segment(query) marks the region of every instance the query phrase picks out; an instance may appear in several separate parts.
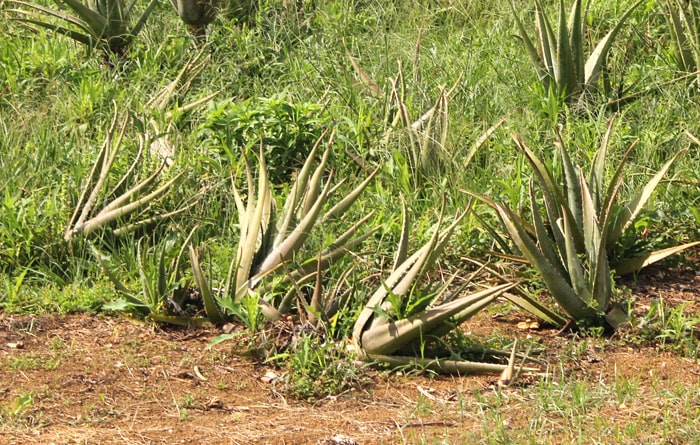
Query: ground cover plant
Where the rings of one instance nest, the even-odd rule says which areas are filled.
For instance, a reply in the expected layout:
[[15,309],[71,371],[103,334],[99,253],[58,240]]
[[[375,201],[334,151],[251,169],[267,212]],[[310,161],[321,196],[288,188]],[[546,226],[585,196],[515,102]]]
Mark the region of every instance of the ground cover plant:
[[[83,43],[109,52],[110,37],[71,20],[82,37],[65,29],[52,1],[32,2],[0,1],[0,433],[7,442],[43,441],[153,442],[168,435],[211,442],[388,443],[566,443],[571,442],[688,443],[698,436],[698,321],[700,317],[700,259],[694,243],[700,239],[700,123],[692,60],[691,12],[680,2],[459,2],[256,1],[205,10],[198,21],[188,2],[92,2],[90,8],[118,3],[133,12],[117,64],[85,49]],[[611,335],[594,322],[575,332],[559,332],[567,309],[533,252],[561,265],[557,270],[599,319],[614,300],[626,320]],[[543,85],[542,69],[528,69],[538,50],[523,45],[534,21],[556,51],[560,69],[547,62],[556,85]],[[566,43],[577,55],[575,85],[561,83]],[[581,83],[582,48],[590,48],[596,72]],[[623,107],[610,105],[607,86],[635,96]],[[628,258],[636,258],[633,275],[611,275]],[[584,92],[595,99],[584,104],[565,98]],[[664,260],[648,266],[643,255]],[[558,27],[545,22],[560,13]]]

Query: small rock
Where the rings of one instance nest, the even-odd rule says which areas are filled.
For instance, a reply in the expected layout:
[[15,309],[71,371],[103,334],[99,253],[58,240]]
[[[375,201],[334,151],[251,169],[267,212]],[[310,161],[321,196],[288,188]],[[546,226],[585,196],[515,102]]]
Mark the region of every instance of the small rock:
[[317,445],[359,445],[354,439],[343,435],[339,434],[332,437],[333,438],[323,439],[317,441]]

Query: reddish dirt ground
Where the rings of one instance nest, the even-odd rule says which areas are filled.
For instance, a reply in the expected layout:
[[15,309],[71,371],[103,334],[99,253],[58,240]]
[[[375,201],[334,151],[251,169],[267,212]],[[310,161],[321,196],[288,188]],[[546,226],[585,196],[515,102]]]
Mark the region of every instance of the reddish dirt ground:
[[[253,444],[303,444],[464,443],[465,431],[476,441],[488,435],[489,422],[484,419],[484,406],[491,400],[506,400],[498,418],[508,428],[527,428],[532,425],[527,392],[515,387],[501,389],[502,395],[493,387],[499,376],[440,376],[368,373],[371,382],[363,388],[311,403],[294,400],[274,385],[260,380],[271,368],[235,354],[225,342],[208,351],[207,344],[218,332],[213,329],[164,329],[126,318],[84,314],[61,316],[0,315],[0,443],[15,444],[156,444],[160,443]],[[614,335],[601,349],[592,348],[562,360],[561,356],[579,339],[557,335],[553,329],[518,329],[517,324],[528,318],[526,313],[504,309],[500,317],[485,311],[463,327],[469,333],[500,331],[505,336],[533,336],[539,338],[545,352],[540,357],[574,378],[610,381],[621,375],[635,378],[640,391],[685,385],[697,387],[700,381],[699,363],[669,351],[652,342],[633,344]],[[628,285],[637,312],[642,315],[660,295],[671,308],[685,302],[687,314],[700,314],[700,273],[696,266],[671,269],[649,269]],[[634,407],[614,403],[602,404],[596,412],[624,424],[652,418],[663,410],[652,402]],[[553,422],[550,443],[568,443],[576,440]],[[524,383],[535,386],[537,378],[529,377]],[[31,394],[31,402],[22,406],[21,399]],[[691,403],[700,404],[700,392]]]

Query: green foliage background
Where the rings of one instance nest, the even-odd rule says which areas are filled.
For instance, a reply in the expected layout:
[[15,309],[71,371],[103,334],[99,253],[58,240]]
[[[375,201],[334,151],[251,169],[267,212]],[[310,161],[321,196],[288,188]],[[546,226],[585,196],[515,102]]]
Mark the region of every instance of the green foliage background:
[[[104,139],[115,108],[133,116],[135,124],[126,130],[123,158],[115,168],[125,170],[150,119],[170,128],[177,170],[187,168],[186,180],[154,210],[163,212],[196,196],[198,202],[187,215],[155,228],[148,236],[158,241],[173,230],[186,234],[198,223],[197,239],[211,248],[211,270],[223,269],[235,243],[235,209],[230,191],[230,175],[242,172],[241,149],[255,152],[261,138],[269,145],[267,163],[281,177],[279,188],[325,127],[336,128],[332,165],[336,178],[347,178],[347,190],[367,173],[363,169],[381,165],[381,172],[346,219],[352,221],[374,208],[373,224],[383,227],[353,259],[371,274],[389,265],[399,236],[400,196],[404,195],[414,222],[415,247],[429,237],[441,197],[445,195],[449,213],[465,207],[469,199],[461,190],[468,189],[519,208],[525,201],[530,172],[514,147],[509,134],[517,132],[538,153],[556,163],[553,128],[559,128],[578,165],[588,165],[613,111],[621,112],[611,142],[616,158],[634,139],[640,141],[629,167],[629,191],[641,184],[681,147],[690,145],[682,130],[700,134],[700,111],[696,87],[679,78],[661,6],[650,0],[632,14],[612,50],[606,77],[615,91],[635,98],[618,110],[609,97],[584,110],[570,111],[560,99],[542,91],[519,40],[510,7],[502,1],[269,1],[263,1],[248,20],[222,13],[210,27],[206,49],[212,59],[186,92],[176,96],[168,116],[147,109],[148,100],[173,79],[195,52],[195,43],[166,1],[159,5],[116,69],[67,38],[21,27],[3,2],[0,11],[0,306],[5,311],[70,310],[96,308],[113,297],[85,241],[64,242],[62,235],[88,171]],[[696,240],[700,231],[700,151],[693,145],[661,186],[621,248],[632,251]],[[406,159],[407,141],[400,131],[389,131],[397,112],[390,99],[391,82],[401,75],[404,104],[416,119],[433,105],[441,86],[456,86],[449,100],[449,130],[445,150],[449,155],[441,170],[416,191]],[[479,205],[459,228],[442,263],[448,269],[461,270],[464,255],[477,257],[495,246],[490,229],[498,227],[491,212]],[[118,238],[105,233],[92,242],[108,253],[126,280],[138,280],[134,259],[139,234]],[[591,42],[597,42],[630,1],[593,2],[588,18]],[[467,164],[468,150],[482,133],[507,113],[513,113]],[[338,230],[330,224],[315,235],[313,244],[326,244]],[[186,112],[180,107],[214,93],[219,94],[207,104]],[[532,4],[519,0],[514,3],[525,21],[532,16]],[[368,292],[358,276],[354,312]],[[377,88],[370,86],[351,65],[350,54]]]

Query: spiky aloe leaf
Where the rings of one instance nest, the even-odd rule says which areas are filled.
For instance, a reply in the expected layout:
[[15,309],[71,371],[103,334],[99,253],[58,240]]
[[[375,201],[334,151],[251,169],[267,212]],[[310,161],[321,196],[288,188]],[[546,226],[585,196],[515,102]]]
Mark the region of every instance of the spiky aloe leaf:
[[529,188],[530,203],[532,211],[532,218],[535,235],[541,252],[547,259],[552,266],[563,276],[567,273],[566,268],[564,263],[565,259],[561,256],[560,251],[565,251],[565,243],[562,249],[558,249],[556,245],[550,241],[550,235],[540,213],[540,209],[536,198],[533,181],[530,181]]
[[400,233],[399,243],[394,258],[393,272],[394,271],[405,262],[408,254],[408,248],[410,224],[409,221],[407,208],[405,200],[402,195],[401,199],[402,219],[401,235]]
[[[368,358],[384,366],[388,366],[394,368],[411,367],[415,367],[419,369],[425,369],[440,373],[462,375],[489,373],[500,373],[509,366],[508,365],[482,362],[477,362],[462,360],[420,358],[411,356],[373,355]],[[536,372],[540,369],[528,367],[523,367],[521,371],[532,372]]]
[[[137,21],[135,25],[131,28],[130,33],[135,36],[139,34],[153,10],[158,4],[158,0],[152,0],[148,5]],[[134,4],[137,2],[134,0],[131,7],[127,10],[127,17],[129,17]]]
[[535,68],[539,79],[544,83],[550,74],[537,49],[528,35],[522,22],[516,11],[516,7],[512,1],[509,1],[508,3],[513,13],[520,36],[526,48],[528,55],[530,58],[531,62]]
[[497,205],[496,209],[510,236],[518,248],[528,260],[540,273],[548,289],[559,305],[575,320],[594,320],[599,318],[598,313],[580,298],[564,276],[559,273],[557,269],[542,253],[519,222],[518,218],[505,206]]
[[[278,230],[273,242],[273,246],[278,246],[289,233],[297,212],[297,209],[303,199],[309,178],[313,175],[312,171],[319,148],[327,133],[327,130],[318,139],[307,156],[307,159],[298,173],[290,192],[285,201],[281,215],[281,221],[278,225]],[[330,151],[334,137],[335,131],[330,136],[324,152],[321,158],[322,162],[329,158],[325,153]]]
[[547,72],[547,76],[556,84],[557,79],[555,70],[556,62],[556,50],[557,42],[550,22],[544,11],[543,7],[538,0],[535,1],[536,36],[540,45],[539,50],[539,54],[542,59]]
[[[133,7],[133,2],[129,7],[124,8],[121,0],[113,0],[102,2],[85,4],[79,0],[71,0],[55,1],[59,6],[64,5],[68,7],[74,15],[19,0],[14,0],[13,2],[27,7],[42,14],[56,17],[78,28],[79,31],[48,23],[34,17],[22,18],[18,20],[58,32],[90,47],[101,44],[102,48],[114,52],[121,52],[142,29],[147,19],[157,4],[157,0],[151,0],[134,27],[130,27],[130,12]],[[20,9],[15,11],[27,16],[27,12]]]
[[331,221],[337,218],[341,218],[344,214],[356,200],[374,178],[379,171],[379,166],[373,171],[371,172],[365,180],[364,180],[351,191],[345,195],[342,199],[327,211],[324,214],[321,219],[321,222],[326,222]]
[[677,158],[687,150],[683,149],[677,152],[664,165],[632,200],[618,211],[611,219],[611,226],[606,238],[608,246],[612,246],[629,227],[643,209],[646,204],[661,181]]
[[[562,213],[568,213],[567,218],[574,219],[567,200],[562,189],[555,180],[553,174],[541,160],[525,145],[517,134],[513,134],[513,138],[518,149],[523,153],[533,169],[539,185],[544,195],[544,201],[550,221],[555,221],[562,217]],[[576,245],[578,247],[583,245],[582,234],[576,230],[573,234]],[[563,239],[557,239],[558,244],[563,247]]]
[[637,0],[620,18],[615,25],[596,46],[587,60],[585,66],[584,84],[586,89],[592,88],[599,76],[602,70],[609,51],[618,33],[627,19],[632,13],[644,0]]
[[571,215],[576,228],[579,232],[583,233],[583,228],[581,194],[581,189],[578,174],[572,163],[567,149],[560,134],[558,132],[559,149],[566,186],[567,206],[570,210]]
[[[608,148],[613,128],[617,118],[617,113],[610,121],[599,148],[595,152],[588,179],[588,184],[595,207],[599,213],[599,216],[602,222],[605,217],[605,208],[607,199],[604,194],[605,192],[605,167],[608,156]],[[620,176],[622,171],[620,167],[624,164],[625,156],[618,167]],[[613,176],[613,184],[615,181],[617,174]]]
[[256,275],[264,275],[276,267],[285,260],[302,245],[309,235],[312,227],[316,224],[323,206],[326,202],[328,190],[330,189],[331,182],[329,178],[320,195],[308,212],[285,239],[270,252],[259,266],[255,272]]
[[370,328],[364,331],[361,336],[361,346],[366,354],[371,355],[375,354],[388,355],[421,338],[429,337],[432,332],[440,328],[451,319],[456,316],[463,321],[485,307],[503,292],[513,287],[516,283],[508,283],[487,289],[436,307],[427,309],[409,317]]
[[240,194],[234,186],[234,192],[237,197],[239,210],[244,209],[244,213],[239,213],[241,233],[237,250],[235,263],[237,268],[235,286],[228,291],[236,293],[245,284],[254,272],[254,261],[260,240],[261,231],[266,227],[265,221],[268,221],[271,213],[272,199],[262,148],[259,157],[260,166],[258,176],[257,199],[252,199],[255,189],[249,164],[244,156],[249,195],[247,205],[244,206],[241,202]]
[[[556,53],[556,59],[554,68],[560,95],[566,97],[575,92],[578,88],[577,69],[573,56],[570,39],[574,38],[574,35],[578,35],[580,40],[581,28],[576,28],[574,23],[570,23],[573,27],[570,34],[567,24],[564,4],[563,0],[560,0],[560,6],[557,44]],[[581,0],[575,0],[571,11],[579,10],[578,16],[580,19]],[[574,18],[577,15],[573,14]]]
[[639,256],[625,259],[615,264],[615,273],[618,275],[625,275],[639,270],[649,265],[662,260],[668,257],[679,253],[687,249],[700,245],[700,241],[696,241],[651,252]]
[[571,221],[565,216],[556,223],[562,225],[561,230],[564,235],[565,245],[564,256],[565,254],[568,275],[568,279],[577,296],[587,306],[593,306],[593,296],[588,284],[586,273],[583,264],[574,244],[571,232],[574,230]]
[[225,319],[219,308],[219,304],[217,303],[211,287],[202,270],[199,259],[199,254],[195,248],[195,247],[190,244],[189,248],[190,256],[190,261],[195,281],[199,289],[207,316],[210,321],[215,324],[219,324],[224,323]]
[[96,258],[102,269],[114,286],[117,291],[125,300],[105,304],[104,307],[109,310],[123,310],[127,308],[132,307],[144,315],[149,313],[150,309],[147,303],[129,290],[118,277],[116,273],[110,269],[106,263],[105,256],[97,248],[90,244],[90,247],[94,257]]
[[[417,251],[394,269],[384,282],[382,286],[378,287],[368,301],[356,320],[353,331],[353,337],[356,343],[361,347],[363,332],[368,329],[375,318],[375,309],[382,306],[390,292],[399,295],[405,295],[421,276],[433,263],[441,253],[449,237],[456,226],[467,213],[463,212],[453,223],[441,232],[436,229],[430,240]],[[438,228],[442,217],[442,210],[437,224]]]
[[603,234],[600,228],[597,214],[594,203],[582,172],[581,171],[579,177],[582,197],[583,217],[583,227],[585,243],[586,248],[585,253],[588,263],[588,271],[589,275],[587,286],[591,291],[592,296],[596,302],[596,307],[600,310],[606,311],[609,308],[612,291],[611,273],[608,261]]
[[585,32],[582,11],[581,0],[576,0],[572,6],[568,21],[568,35],[571,54],[572,65],[576,71],[574,81],[577,86],[584,84],[584,71],[581,69],[584,65],[584,55],[583,44]]
[[[182,178],[186,172],[183,171],[154,191],[123,206],[100,212],[99,214],[84,224],[73,229],[72,234],[80,233],[87,235],[109,223],[117,219],[127,215],[140,208],[152,202],[170,190],[173,185]],[[133,194],[133,189],[125,193]]]

